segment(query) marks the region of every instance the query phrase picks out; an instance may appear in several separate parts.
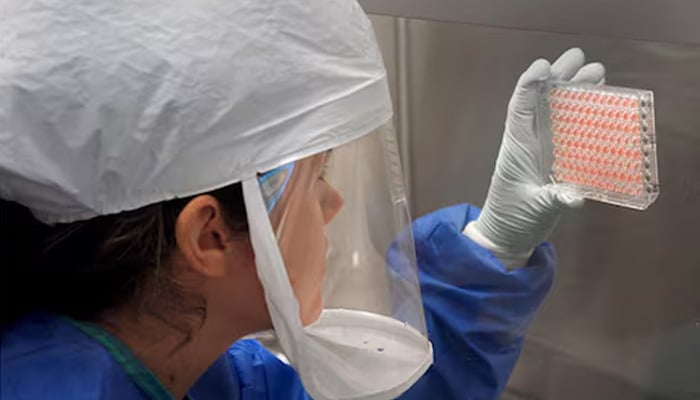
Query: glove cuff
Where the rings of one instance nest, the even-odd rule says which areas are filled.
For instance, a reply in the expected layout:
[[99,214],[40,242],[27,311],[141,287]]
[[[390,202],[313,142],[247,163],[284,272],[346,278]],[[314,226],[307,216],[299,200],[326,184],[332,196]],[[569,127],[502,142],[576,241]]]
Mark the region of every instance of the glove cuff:
[[528,260],[535,249],[531,249],[525,252],[515,254],[506,250],[505,248],[495,244],[481,233],[477,226],[476,221],[472,221],[467,224],[462,233],[477,244],[486,249],[492,252],[505,267],[508,270],[519,268],[525,266]]

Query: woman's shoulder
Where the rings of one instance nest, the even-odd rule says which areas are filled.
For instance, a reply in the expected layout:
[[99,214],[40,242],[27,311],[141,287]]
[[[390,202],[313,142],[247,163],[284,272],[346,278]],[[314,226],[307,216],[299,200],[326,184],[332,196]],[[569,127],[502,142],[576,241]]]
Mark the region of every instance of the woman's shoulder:
[[[124,390],[134,389],[130,381],[105,349],[60,317],[48,314],[35,314],[24,318],[8,327],[3,333],[0,348],[1,372],[0,399],[65,399],[109,399],[124,395]],[[120,387],[119,393],[115,392],[114,387]]]

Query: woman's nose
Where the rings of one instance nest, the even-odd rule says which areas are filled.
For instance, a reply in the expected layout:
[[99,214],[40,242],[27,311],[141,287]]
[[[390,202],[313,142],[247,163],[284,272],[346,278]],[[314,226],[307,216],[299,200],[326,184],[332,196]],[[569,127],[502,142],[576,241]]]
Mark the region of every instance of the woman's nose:
[[321,206],[323,214],[324,222],[325,224],[329,224],[343,207],[344,201],[341,195],[333,186],[326,182],[324,182],[323,195],[321,202]]

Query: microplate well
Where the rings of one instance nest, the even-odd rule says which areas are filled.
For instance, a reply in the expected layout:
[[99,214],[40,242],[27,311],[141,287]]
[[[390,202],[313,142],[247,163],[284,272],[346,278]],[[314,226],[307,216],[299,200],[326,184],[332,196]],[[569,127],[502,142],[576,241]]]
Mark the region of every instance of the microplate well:
[[653,99],[653,91],[607,86],[560,84],[542,84],[538,106],[537,123],[543,149],[543,168],[547,179],[558,184],[564,189],[586,198],[640,210],[646,209],[658,197],[659,189]]

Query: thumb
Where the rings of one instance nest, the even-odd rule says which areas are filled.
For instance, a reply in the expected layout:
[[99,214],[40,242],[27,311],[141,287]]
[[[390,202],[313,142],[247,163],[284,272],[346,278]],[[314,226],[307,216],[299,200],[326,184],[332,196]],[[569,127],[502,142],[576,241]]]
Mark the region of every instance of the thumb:
[[546,187],[549,196],[552,200],[554,206],[559,209],[572,209],[581,208],[585,201],[583,197],[577,194],[567,191],[563,190],[561,186],[554,184],[548,185]]

